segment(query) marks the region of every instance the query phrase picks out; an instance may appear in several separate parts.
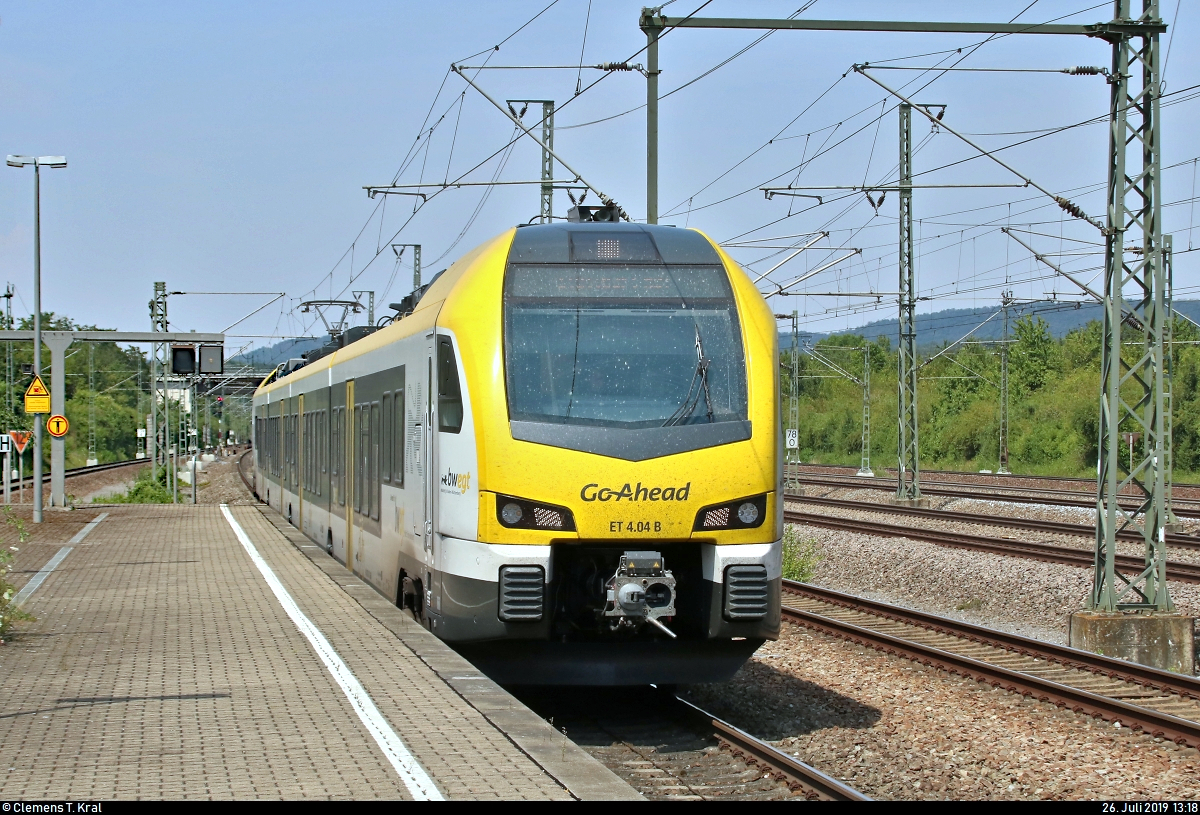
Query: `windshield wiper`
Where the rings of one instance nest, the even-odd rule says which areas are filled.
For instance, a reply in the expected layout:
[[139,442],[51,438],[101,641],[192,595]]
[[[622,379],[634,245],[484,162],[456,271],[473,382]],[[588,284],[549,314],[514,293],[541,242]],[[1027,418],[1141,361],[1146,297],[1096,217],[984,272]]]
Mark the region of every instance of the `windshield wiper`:
[[[687,392],[681,405],[664,423],[664,427],[682,424],[694,413],[701,396],[705,399],[707,418],[710,423],[715,421],[712,405],[707,374],[710,361],[705,355],[698,324],[695,324],[695,345],[697,356],[697,365]],[[700,387],[695,388],[698,380]]]

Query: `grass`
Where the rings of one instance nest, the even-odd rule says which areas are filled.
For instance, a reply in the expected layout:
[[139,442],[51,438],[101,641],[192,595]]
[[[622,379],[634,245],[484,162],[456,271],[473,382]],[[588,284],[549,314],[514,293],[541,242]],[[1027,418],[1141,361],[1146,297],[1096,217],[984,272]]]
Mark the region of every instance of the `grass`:
[[[6,578],[13,558],[11,551],[20,551],[18,546],[11,546],[0,550],[0,645],[12,639],[12,629],[17,622],[32,621],[37,619],[22,610],[12,602],[17,592],[15,588]],[[23,519],[16,516],[11,507],[5,506],[4,511],[4,522],[17,531],[18,543],[23,543],[30,537],[25,527]]]
[[807,582],[811,580],[821,559],[819,543],[815,537],[802,537],[794,526],[788,525],[785,528],[782,547],[782,573],[784,578],[800,582]]

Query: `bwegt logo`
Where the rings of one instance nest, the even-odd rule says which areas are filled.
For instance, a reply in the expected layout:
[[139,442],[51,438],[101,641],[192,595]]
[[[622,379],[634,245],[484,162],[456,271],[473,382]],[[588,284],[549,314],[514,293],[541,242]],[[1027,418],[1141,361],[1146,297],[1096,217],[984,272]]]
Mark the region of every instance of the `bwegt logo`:
[[440,479],[440,483],[444,486],[458,489],[461,493],[465,493],[469,487],[470,473],[462,474],[456,474],[449,470]]
[[631,484],[626,483],[620,489],[600,488],[598,484],[589,484],[583,487],[580,493],[581,499],[586,502],[598,501],[603,502],[628,500],[632,502],[651,501],[687,501],[690,493],[690,482],[680,487],[655,487],[651,488],[643,487],[642,483],[638,482],[635,488],[631,488]]

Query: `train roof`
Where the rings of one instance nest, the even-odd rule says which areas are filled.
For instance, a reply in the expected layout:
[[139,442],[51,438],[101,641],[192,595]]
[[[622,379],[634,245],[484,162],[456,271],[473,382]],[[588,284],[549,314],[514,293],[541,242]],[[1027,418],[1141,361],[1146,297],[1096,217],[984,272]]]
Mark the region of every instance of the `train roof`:
[[[482,252],[496,250],[498,243],[512,236],[507,255],[507,263],[530,264],[557,264],[566,263],[613,264],[722,265],[721,255],[707,236],[696,230],[669,226],[628,223],[567,222],[551,224],[522,225],[487,242],[462,256],[448,269],[443,270],[412,296],[411,313],[392,325],[400,325],[425,308],[439,304],[454,285],[461,274]],[[319,356],[310,363],[292,367],[281,366],[265,377],[258,390],[269,389],[291,375],[307,376],[331,366],[342,360],[364,352],[393,337],[395,333],[388,326],[372,334],[373,342],[353,342],[360,337],[349,338],[340,348]]]
[[509,263],[649,263],[653,264],[720,265],[722,261],[710,240],[698,231],[667,226],[626,223],[567,223],[517,227],[508,255]]

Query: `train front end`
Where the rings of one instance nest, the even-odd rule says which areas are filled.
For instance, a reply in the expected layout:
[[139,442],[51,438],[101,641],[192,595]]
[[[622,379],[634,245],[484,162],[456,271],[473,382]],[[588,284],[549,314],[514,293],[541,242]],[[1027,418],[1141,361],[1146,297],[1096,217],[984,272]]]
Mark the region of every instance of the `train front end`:
[[776,326],[770,310],[745,273],[700,232],[666,227],[583,223],[518,228],[503,263],[486,263],[447,300],[437,322],[458,337],[465,383],[471,392],[480,473],[478,543],[486,548],[488,580],[442,573],[442,635],[501,682],[557,684],[669,684],[727,680],[764,640],[778,637],[780,623],[782,480]]

